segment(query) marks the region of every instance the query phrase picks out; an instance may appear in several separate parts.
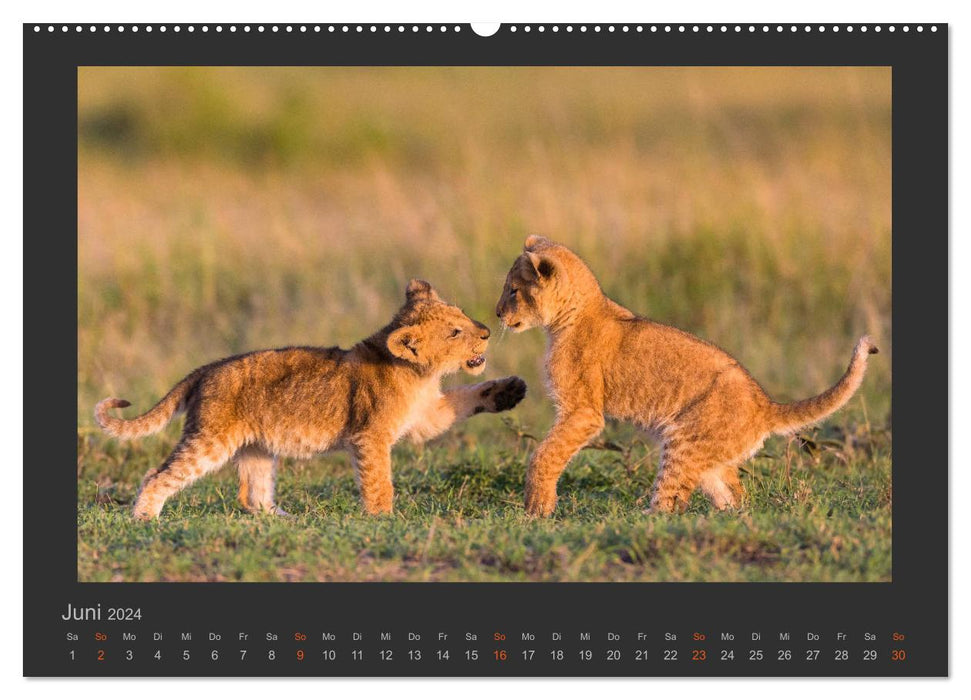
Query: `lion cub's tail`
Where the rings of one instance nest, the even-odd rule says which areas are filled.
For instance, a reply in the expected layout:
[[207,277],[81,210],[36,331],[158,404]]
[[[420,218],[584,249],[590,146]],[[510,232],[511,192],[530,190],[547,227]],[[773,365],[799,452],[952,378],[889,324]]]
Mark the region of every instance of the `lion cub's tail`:
[[185,410],[185,399],[198,382],[198,376],[193,374],[181,381],[151,409],[140,416],[130,419],[124,419],[109,415],[108,410],[115,408],[123,408],[131,405],[129,401],[117,398],[106,398],[97,404],[94,412],[96,421],[103,431],[114,437],[129,439],[145,436],[159,431],[176,415]]
[[772,404],[774,411],[772,433],[791,433],[806,425],[822,420],[846,404],[862,383],[866,368],[868,355],[877,353],[878,349],[867,336],[863,336],[856,345],[849,367],[841,379],[831,388],[815,397],[787,404]]

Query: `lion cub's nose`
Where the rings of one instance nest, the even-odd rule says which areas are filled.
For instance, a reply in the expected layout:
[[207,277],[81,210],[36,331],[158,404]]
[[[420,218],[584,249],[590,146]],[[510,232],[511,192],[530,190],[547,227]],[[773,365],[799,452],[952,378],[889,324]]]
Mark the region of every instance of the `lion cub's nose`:
[[491,332],[488,327],[483,324],[476,322],[476,326],[481,332],[480,337],[482,340],[486,340],[490,338]]

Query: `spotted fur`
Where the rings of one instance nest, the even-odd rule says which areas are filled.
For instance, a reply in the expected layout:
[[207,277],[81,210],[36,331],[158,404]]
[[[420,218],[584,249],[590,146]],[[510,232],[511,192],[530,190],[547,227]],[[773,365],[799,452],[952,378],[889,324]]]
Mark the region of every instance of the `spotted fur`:
[[403,436],[420,443],[443,433],[453,424],[477,413],[508,411],[525,397],[526,384],[516,376],[440,391],[442,376],[462,370],[474,375],[483,373],[490,330],[441,299],[429,283],[413,279],[407,287],[405,304],[386,327],[350,348],[293,347],[255,352],[227,358],[195,370],[175,386],[156,406],[141,416],[126,420],[110,415],[108,410],[129,406],[127,400],[107,398],[95,406],[96,421],[108,435],[132,439],[158,431],[178,413],[187,414],[181,440],[164,463],[146,474],[133,510],[137,519],[157,518],[167,498],[232,459],[240,479],[239,499],[247,510],[283,513],[274,503],[274,484],[280,456],[305,457],[331,450],[346,450],[351,454],[365,512],[384,513],[392,511],[391,447]]
[[588,266],[572,250],[541,237],[531,235],[509,272],[496,311],[503,324],[517,332],[541,325],[548,335],[546,362],[549,390],[558,410],[554,425],[530,459],[525,488],[526,509],[531,514],[547,516],[554,512],[558,478],[574,455],[603,429],[605,415],[631,422],[660,438],[662,454],[650,504],[653,512],[684,510],[693,491],[700,488],[717,509],[738,507],[744,491],[737,471],[771,433],[786,433],[823,419],[847,403],[863,380],[868,355],[878,351],[866,335],[858,342],[846,373],[832,388],[813,398],[789,404],[774,403],[740,363],[721,349],[681,330],[642,318],[606,297]]

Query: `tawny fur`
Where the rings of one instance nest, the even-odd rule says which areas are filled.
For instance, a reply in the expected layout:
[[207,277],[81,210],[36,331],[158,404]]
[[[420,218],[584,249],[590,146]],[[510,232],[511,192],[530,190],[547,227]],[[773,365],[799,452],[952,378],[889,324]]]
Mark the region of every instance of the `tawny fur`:
[[192,371],[146,414],[128,420],[110,416],[108,410],[131,405],[126,401],[109,397],[96,405],[95,418],[103,430],[114,437],[135,438],[159,431],[179,412],[187,413],[181,440],[164,463],[146,474],[133,510],[138,519],[152,519],[159,514],[167,498],[232,458],[240,479],[239,500],[247,510],[282,514],[273,501],[276,472],[280,456],[305,457],[331,450],[346,450],[351,454],[365,512],[373,514],[392,512],[391,447],[403,436],[419,443],[444,433],[450,426],[477,413],[506,411],[521,402],[527,387],[518,376],[440,391],[442,376],[462,370],[474,375],[484,372],[489,329],[466,316],[460,309],[443,301],[426,281],[412,280],[406,289],[406,302],[387,326],[349,349],[306,347],[260,351],[224,359]]
[[558,410],[554,424],[532,456],[526,477],[525,504],[529,514],[548,516],[555,510],[557,480],[573,456],[604,428],[605,415],[635,424],[661,439],[662,455],[650,503],[652,512],[683,511],[693,491],[700,488],[717,509],[737,508],[744,491],[737,472],[741,464],[755,454],[769,434],[791,432],[827,417],[846,403],[862,383],[868,355],[878,350],[865,335],[857,344],[847,371],[832,388],[813,398],[789,404],[774,403],[740,363],[724,351],[684,331],[642,318],[606,297],[588,266],[572,250],[541,237],[531,236],[509,272],[497,308],[498,318],[516,332],[542,325],[548,336],[546,363],[549,390]]

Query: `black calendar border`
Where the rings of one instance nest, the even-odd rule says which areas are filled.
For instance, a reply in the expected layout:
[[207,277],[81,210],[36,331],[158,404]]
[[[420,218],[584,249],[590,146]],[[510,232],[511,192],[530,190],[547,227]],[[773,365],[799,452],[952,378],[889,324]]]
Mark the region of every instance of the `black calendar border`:
[[[25,675],[158,675],[149,668],[81,671],[41,652],[64,635],[58,616],[66,603],[142,607],[146,627],[204,615],[212,626],[241,627],[238,610],[250,610],[249,627],[279,626],[278,620],[306,620],[315,626],[450,629],[456,624],[477,629],[583,627],[597,633],[642,617],[641,626],[689,631],[702,619],[710,630],[809,626],[835,630],[863,619],[883,633],[905,628],[914,647],[903,675],[948,674],[948,581],[947,322],[949,69],[947,24],[871,25],[753,25],[729,25],[629,24],[542,25],[503,26],[493,37],[476,36],[469,25],[391,25],[322,25],[226,24],[165,25],[109,25],[24,25],[24,441],[24,577]],[[77,582],[77,484],[64,472],[76,447],[66,429],[75,422],[77,270],[77,67],[88,65],[890,65],[893,95],[893,284],[894,364],[893,409],[897,430],[893,471],[893,583],[745,583],[516,583],[100,584]],[[475,668],[449,672],[458,675],[533,675],[538,671]],[[555,672],[562,675],[614,675],[616,670],[599,664]],[[742,670],[718,675],[803,675],[806,669]],[[366,669],[365,675],[428,675],[428,669]],[[886,674],[856,665],[827,671],[827,675]],[[366,604],[372,620],[361,622],[355,613]]]

